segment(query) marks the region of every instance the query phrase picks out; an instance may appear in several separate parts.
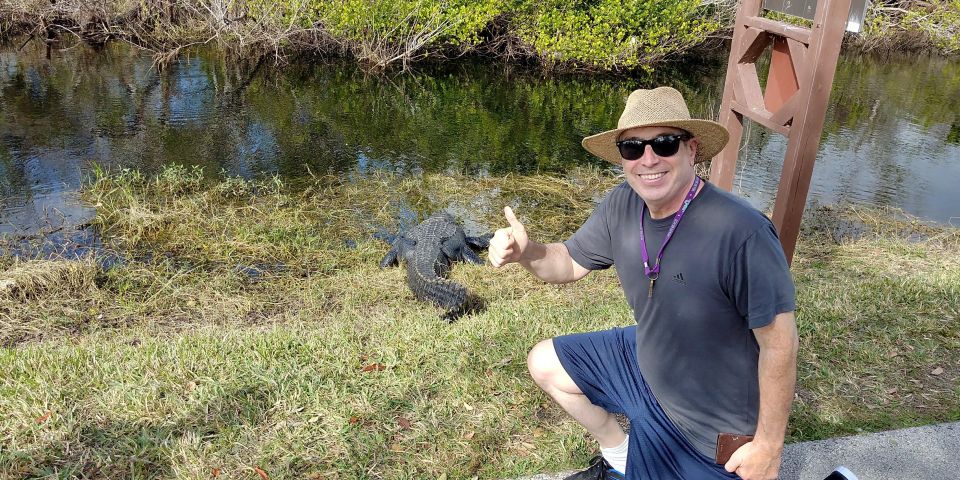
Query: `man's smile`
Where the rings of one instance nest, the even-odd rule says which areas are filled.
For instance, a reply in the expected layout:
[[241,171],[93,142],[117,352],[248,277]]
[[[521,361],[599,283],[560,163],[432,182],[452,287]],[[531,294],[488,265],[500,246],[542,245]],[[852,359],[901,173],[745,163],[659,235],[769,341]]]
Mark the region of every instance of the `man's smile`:
[[666,175],[666,172],[661,172],[657,173],[645,174],[640,174],[638,175],[642,180],[647,181],[653,181],[658,179]]

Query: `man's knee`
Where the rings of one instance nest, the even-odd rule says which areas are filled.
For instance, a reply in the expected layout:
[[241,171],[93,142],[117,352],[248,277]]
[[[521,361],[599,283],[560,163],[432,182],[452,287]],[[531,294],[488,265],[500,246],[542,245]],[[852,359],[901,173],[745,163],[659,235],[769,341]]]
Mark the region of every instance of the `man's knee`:
[[550,387],[560,388],[567,391],[572,381],[563,368],[556,353],[552,339],[545,339],[538,343],[530,350],[527,360],[528,371],[535,382],[542,388],[546,390]]
[[545,339],[536,344],[528,353],[527,362],[528,371],[533,379],[539,386],[544,387],[549,384],[552,376],[553,376],[557,367],[561,368],[559,361],[554,348],[552,339]]

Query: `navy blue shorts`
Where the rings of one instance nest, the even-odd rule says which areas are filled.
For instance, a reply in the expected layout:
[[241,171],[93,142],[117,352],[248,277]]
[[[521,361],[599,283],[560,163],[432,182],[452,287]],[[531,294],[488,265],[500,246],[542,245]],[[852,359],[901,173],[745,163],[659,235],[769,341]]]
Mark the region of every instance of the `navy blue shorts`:
[[654,479],[737,479],[737,475],[726,472],[723,467],[694,448],[669,419],[656,400],[640,372],[636,361],[636,326],[603,331],[561,336],[553,339],[554,346],[562,366],[591,402],[610,412],[625,414],[630,420],[630,435],[626,476],[627,480]]

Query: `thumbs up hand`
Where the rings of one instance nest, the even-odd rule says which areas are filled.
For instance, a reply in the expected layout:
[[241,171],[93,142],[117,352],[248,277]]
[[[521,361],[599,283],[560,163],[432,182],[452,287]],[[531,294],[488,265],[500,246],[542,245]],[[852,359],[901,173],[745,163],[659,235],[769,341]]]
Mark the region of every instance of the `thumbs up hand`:
[[490,261],[493,266],[498,268],[506,264],[519,261],[522,255],[529,243],[528,235],[522,223],[518,220],[510,207],[504,207],[504,214],[510,226],[496,231],[490,242],[488,249],[488,256]]

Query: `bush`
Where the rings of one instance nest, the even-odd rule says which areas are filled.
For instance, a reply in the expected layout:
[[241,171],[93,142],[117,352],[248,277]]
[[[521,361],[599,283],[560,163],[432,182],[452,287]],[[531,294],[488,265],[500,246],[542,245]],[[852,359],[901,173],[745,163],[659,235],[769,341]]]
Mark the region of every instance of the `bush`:
[[531,44],[544,62],[549,65],[573,63],[596,69],[632,68],[641,65],[650,65],[668,56],[682,52],[703,41],[711,34],[723,27],[718,10],[697,0],[601,0],[568,2],[561,0],[538,1],[520,0],[521,6],[515,25],[517,33],[522,40]]
[[312,13],[316,20],[332,36],[340,40],[360,60],[381,67],[397,61],[407,62],[425,56],[451,50],[467,51],[480,42],[479,34],[500,11],[503,3],[499,0],[455,0],[451,2],[440,0],[398,0],[389,2],[376,0],[346,0],[332,1],[320,0],[313,3]]
[[868,13],[863,33],[856,42],[857,46],[865,50],[883,50],[894,51],[917,50],[931,50],[950,55],[960,53],[960,0],[931,0],[927,3],[918,3],[907,8],[879,3],[872,5]]
[[341,39],[358,58],[379,65],[453,51],[457,53],[473,49],[483,41],[483,34],[500,18],[507,25],[498,34],[514,37],[526,52],[532,52],[547,67],[574,66],[603,70],[647,66],[702,42],[711,34],[724,26],[723,15],[731,10],[729,5],[721,9],[712,4],[701,4],[700,0],[584,0],[572,2],[557,0],[540,1],[536,0],[403,0],[392,2],[369,0],[316,1],[313,12],[333,37]]
[[[184,47],[217,42],[248,57],[270,53],[278,59],[289,53],[306,51],[346,53],[377,69],[430,57],[454,57],[475,49],[510,59],[518,54],[534,58],[548,68],[602,70],[650,69],[660,60],[686,52],[723,30],[729,32],[737,4],[734,0],[391,0],[237,0],[229,2],[207,0],[104,0],[97,2],[66,0],[46,4],[35,0],[12,0],[0,4],[0,38],[44,26],[53,34],[67,36],[66,31],[96,43],[119,37],[152,50],[161,58],[170,59]],[[960,0],[932,0],[907,6],[879,3],[870,8],[863,32],[853,43],[864,49],[927,49],[949,54],[960,53]]]

